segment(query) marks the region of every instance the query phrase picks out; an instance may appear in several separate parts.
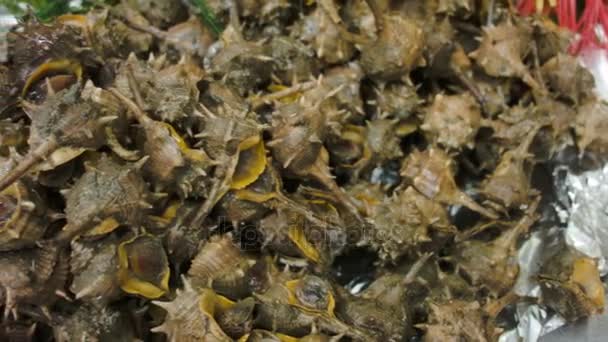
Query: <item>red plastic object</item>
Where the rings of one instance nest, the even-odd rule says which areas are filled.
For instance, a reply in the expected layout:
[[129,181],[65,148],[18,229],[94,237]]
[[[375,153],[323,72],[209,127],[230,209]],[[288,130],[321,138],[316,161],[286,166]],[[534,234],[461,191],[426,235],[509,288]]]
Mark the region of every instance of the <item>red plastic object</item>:
[[542,2],[543,8],[537,8],[537,0],[520,0],[517,5],[517,9],[520,14],[524,16],[532,15],[535,13],[542,13],[547,16],[554,13],[559,25],[572,31],[578,34],[570,49],[571,54],[579,54],[580,52],[589,48],[595,48],[608,49],[608,44],[605,39],[600,40],[597,34],[597,26],[601,27],[606,35],[608,35],[608,8],[604,0],[586,0],[581,14],[577,13],[577,0],[557,0],[554,7],[549,6],[547,1]]

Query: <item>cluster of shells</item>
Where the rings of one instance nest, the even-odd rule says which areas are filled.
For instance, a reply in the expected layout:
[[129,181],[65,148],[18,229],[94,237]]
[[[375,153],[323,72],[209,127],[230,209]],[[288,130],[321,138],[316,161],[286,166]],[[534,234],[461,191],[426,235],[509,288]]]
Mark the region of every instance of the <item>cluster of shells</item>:
[[[430,341],[494,341],[507,325],[508,308],[521,299],[512,291],[519,273],[515,252],[532,229],[545,229],[538,223],[544,201],[542,167],[563,163],[561,151],[575,149],[578,155],[600,159],[608,152],[608,107],[592,94],[593,78],[566,50],[571,37],[546,19],[516,17],[506,1],[440,0],[265,1],[261,0],[205,1],[224,28],[219,36],[200,21],[200,8],[176,1],[123,1],[112,7],[96,8],[85,14],[61,16],[46,24],[27,17],[9,33],[9,62],[0,66],[0,337],[4,341],[232,341],[403,341],[415,337]],[[541,303],[572,321],[603,311],[604,292],[595,261],[565,246],[541,265]]]

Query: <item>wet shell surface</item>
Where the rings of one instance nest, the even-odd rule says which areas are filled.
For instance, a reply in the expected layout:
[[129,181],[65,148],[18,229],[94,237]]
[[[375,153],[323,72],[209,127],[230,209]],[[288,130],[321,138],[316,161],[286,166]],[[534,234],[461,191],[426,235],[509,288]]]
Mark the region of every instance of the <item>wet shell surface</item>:
[[[43,0],[9,8],[23,13],[7,35],[7,56],[0,68],[0,341],[281,341],[497,341],[501,330],[519,332],[509,314],[530,300],[514,295],[522,276],[539,284],[539,308],[557,313],[570,323],[602,312],[606,301],[597,261],[568,246],[550,227],[567,225],[565,212],[578,205],[564,193],[563,177],[602,168],[607,159],[608,106],[594,93],[592,76],[573,53],[593,39],[560,27],[566,20],[572,31],[585,31],[591,8],[572,8],[541,1],[523,1],[516,7],[504,1],[441,0],[433,1],[353,0],[349,1],[219,0],[189,1],[143,0],[62,2]],[[537,260],[538,275],[525,273],[517,254],[529,236],[547,237]]]

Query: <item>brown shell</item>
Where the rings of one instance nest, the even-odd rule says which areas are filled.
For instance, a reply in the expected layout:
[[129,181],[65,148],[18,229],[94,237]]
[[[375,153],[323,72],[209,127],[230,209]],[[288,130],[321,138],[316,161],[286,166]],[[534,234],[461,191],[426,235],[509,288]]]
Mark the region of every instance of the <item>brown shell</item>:
[[[25,111],[32,120],[28,142],[31,149],[44,144],[49,139],[54,136],[59,138],[61,145],[82,148],[96,149],[104,144],[104,133],[102,127],[97,120],[102,117],[102,113],[89,102],[79,101],[80,93],[77,85],[47,98],[40,106],[28,107]],[[56,163],[66,162],[68,160],[60,159]],[[51,154],[50,160],[54,159]]]
[[186,8],[182,3],[170,4],[163,0],[127,0],[125,3],[144,16],[155,26],[163,28],[173,24],[185,18],[186,14]]
[[436,95],[431,106],[427,109],[423,123],[420,127],[425,131],[433,142],[449,149],[453,149],[457,150],[466,147],[472,148],[474,144],[474,140],[481,124],[481,111],[475,99],[467,93],[456,95],[446,95],[440,94]]
[[332,287],[327,281],[312,275],[307,275],[301,278],[280,283],[276,283],[263,293],[254,295],[261,303],[258,307],[257,316],[254,324],[264,329],[271,329],[291,335],[304,335],[311,329],[313,322],[322,330],[351,337],[355,339],[366,339],[370,337],[365,331],[354,326],[350,326],[335,317],[336,296]]
[[545,63],[550,59],[557,56],[565,51],[567,51],[570,46],[574,33],[569,30],[565,30],[548,17],[542,16],[535,16],[524,19],[518,24],[523,25],[528,24],[530,18],[535,31],[534,34],[535,42],[538,47],[538,55],[540,63]]
[[[151,204],[147,202],[151,197],[146,184],[140,174],[140,170],[143,160],[135,164],[120,165],[113,161],[108,156],[103,156],[101,160],[92,168],[85,172],[69,191],[66,197],[66,207],[65,211],[67,223],[58,239],[70,239],[75,236],[88,231],[95,234],[94,228],[105,220],[111,219],[120,224],[129,224],[137,226],[143,220],[145,211],[150,208]],[[102,229],[101,234],[107,232]]]
[[454,300],[444,303],[433,303],[429,304],[430,310],[428,323],[419,326],[426,332],[422,340],[429,342],[434,341],[465,340],[485,342],[494,341],[498,336],[499,331],[495,329],[491,321],[489,321],[484,311],[478,302],[467,302],[460,300]]
[[414,332],[410,325],[413,318],[413,305],[409,303],[418,298],[413,290],[418,287],[413,282],[423,275],[421,270],[427,263],[430,254],[426,254],[411,264],[407,263],[407,273],[402,266],[399,272],[386,271],[376,279],[365,289],[355,297],[341,291],[337,307],[339,317],[344,317],[347,321],[355,326],[367,329],[375,335],[377,339],[402,340],[412,336]]
[[195,288],[210,287],[220,293],[235,299],[242,298],[251,294],[248,282],[248,270],[255,264],[255,260],[245,254],[232,240],[231,235],[223,235],[212,238],[201,247],[198,253],[192,261],[188,274],[192,285]]
[[273,204],[267,203],[258,203],[258,202],[240,198],[239,193],[241,192],[230,192],[224,195],[218,204],[217,209],[219,213],[235,226],[237,226],[242,222],[254,222],[262,218],[271,211],[269,207]]
[[296,38],[310,44],[316,53],[316,56],[326,63],[333,64],[344,62],[352,58],[355,51],[355,47],[353,43],[347,40],[342,36],[340,26],[331,20],[325,10],[318,6],[311,15],[304,16],[293,31],[292,35]]
[[204,227],[195,226],[190,224],[201,204],[193,201],[175,202],[170,202],[161,216],[155,216],[150,218],[158,225],[158,232],[165,231],[165,244],[169,258],[174,265],[180,265],[192,259],[198,253],[200,242],[205,239],[208,235],[209,228],[206,221]]
[[[42,105],[34,105],[27,103],[23,103],[23,107],[32,120],[28,142],[30,149],[28,153],[11,171],[0,178],[0,189],[4,189],[35,166],[39,166],[43,170],[49,170],[78,156],[86,149],[97,149],[105,144],[105,126],[119,117],[115,115],[103,116],[105,112],[101,110],[88,101],[79,101],[80,95],[79,85],[75,85],[70,88],[59,92],[46,98]],[[46,158],[46,163],[40,163]]]
[[325,112],[319,110],[325,100],[332,97],[341,88],[336,88],[331,93],[322,95],[313,91],[302,98],[296,103],[290,103],[279,108],[273,113],[272,132],[273,140],[268,143],[274,158],[285,169],[289,172],[302,177],[309,177],[318,181],[324,185],[350,214],[360,221],[362,220],[352,200],[345,193],[343,189],[339,188],[330,172],[329,165],[329,155],[323,144],[327,132]]
[[180,54],[188,56],[199,57],[201,58],[205,56],[214,39],[213,34],[210,29],[205,26],[197,17],[192,16],[187,20],[173,26],[168,29],[164,38],[160,49],[170,55],[173,49],[177,50]]
[[57,342],[84,341],[98,342],[107,341],[116,341],[125,342],[135,340],[134,329],[128,315],[122,310],[118,310],[111,307],[99,307],[85,304],[83,305],[78,305],[76,311],[69,316],[59,318],[53,326],[54,337]]
[[376,338],[390,339],[399,340],[404,338],[407,329],[405,324],[401,321],[396,313],[374,300],[365,299],[357,297],[346,297],[343,302],[338,308],[338,314],[348,323],[366,330],[373,336],[377,336]]
[[318,82],[317,86],[303,93],[297,102],[290,102],[282,105],[274,110],[272,120],[272,132],[273,140],[267,144],[271,149],[275,160],[291,172],[303,174],[317,159],[328,130],[332,130],[336,134],[340,134],[344,122],[343,115],[350,115],[363,112],[359,87],[359,83],[363,75],[360,67],[354,65],[347,67],[339,67],[329,70],[326,78]]
[[481,186],[480,192],[492,200],[508,208],[517,208],[529,202],[530,192],[530,187],[529,172],[525,167],[530,165],[525,165],[526,158],[529,156],[528,150],[538,130],[533,130],[521,144],[520,146],[512,150],[507,151],[503,154],[499,163],[496,167],[492,174],[485,179]]
[[46,222],[47,209],[39,190],[28,180],[22,180],[15,183],[0,193],[0,251],[14,250],[29,246],[33,246],[36,241],[42,237],[46,230],[48,224]]
[[140,54],[148,51],[153,43],[153,35],[133,28],[125,22],[124,18],[128,18],[128,22],[137,24],[144,27],[150,23],[139,13],[119,2],[116,6],[109,8],[104,8],[91,10],[86,15],[86,21],[90,35],[92,46],[98,54],[106,57],[111,56],[117,56],[125,59],[130,53]]
[[474,79],[476,87],[480,95],[484,100],[484,112],[488,115],[493,117],[503,112],[507,109],[507,97],[504,96],[508,91],[509,84],[487,76],[481,75]]
[[519,77],[530,86],[535,89],[539,88],[538,82],[532,77],[527,68],[522,61],[529,48],[531,39],[531,31],[529,27],[523,26],[517,26],[508,21],[495,26],[488,26],[484,27],[480,45],[478,49],[470,54],[488,75],[498,77]]
[[133,53],[119,68],[113,85],[122,94],[129,98],[134,98],[129,79],[129,69],[132,73],[143,101],[143,111],[151,113],[151,116],[162,121],[173,123],[192,115],[199,96],[195,83],[200,80],[196,73],[190,72],[189,67],[185,60],[181,63],[165,67],[161,57],[144,61],[138,60]]
[[[498,116],[498,120],[487,120],[483,123],[493,130],[493,138],[498,139],[502,142],[503,147],[514,147],[519,146],[522,141],[524,141],[531,131],[538,129],[539,123],[541,126],[549,124],[542,116],[548,112],[559,111],[559,108],[554,108],[543,99],[538,99],[538,107],[518,105],[513,106],[505,110]],[[558,124],[556,120],[552,124]],[[561,117],[560,113],[557,117]]]
[[314,50],[310,47],[292,38],[285,36],[276,36],[269,42],[267,47],[273,59],[273,72],[283,84],[296,84],[318,74],[320,67],[319,63],[314,57]]
[[415,111],[421,103],[422,101],[418,95],[414,86],[399,82],[394,82],[384,85],[380,85],[374,89],[377,112],[378,117],[392,119],[392,118],[403,119],[410,117]]
[[0,120],[0,154],[8,154],[8,148],[12,147],[20,149],[25,145],[27,141],[28,131],[27,127],[21,122],[16,123],[8,120]]
[[361,67],[357,64],[353,63],[345,66],[334,67],[326,71],[318,87],[313,88],[303,94],[304,102],[309,102],[314,105],[318,101],[322,101],[320,109],[327,118],[326,125],[334,131],[348,121],[350,116],[361,118],[364,116],[363,103],[361,91],[361,82],[365,75]]
[[67,281],[69,272],[68,253],[64,248],[51,244],[46,244],[41,247],[37,247],[30,249],[25,249],[15,252],[3,252],[0,257],[2,261],[0,276],[0,300],[5,303],[4,309],[6,315],[19,304],[26,304],[46,306],[52,304],[58,299],[56,291],[62,292]]
[[517,245],[522,236],[527,233],[530,228],[538,218],[537,209],[539,200],[535,199],[526,210],[522,217],[495,239],[489,242],[478,240],[467,240],[455,246],[453,254],[450,258],[463,276],[474,286],[485,287],[493,296],[500,296],[507,292],[514,284],[518,275],[519,267],[514,257],[517,252]]
[[[164,190],[168,188],[177,188],[177,193],[182,197],[188,197],[189,195],[200,196],[205,189],[201,178],[207,174],[211,161],[204,151],[190,148],[186,142],[177,132],[173,126],[167,123],[150,119],[139,106],[116,89],[111,89],[112,94],[119,100],[126,105],[143,128],[145,138],[140,149],[149,157],[144,169],[150,174],[151,178],[156,179],[158,190]],[[141,95],[133,75],[130,69],[125,71],[128,75],[130,89],[137,94],[136,99]]]
[[45,24],[32,20],[28,20],[20,25],[22,29],[11,31],[7,36],[9,57],[13,64],[11,68],[13,79],[17,81],[18,86],[21,87],[25,84],[26,80],[35,69],[44,63],[50,60],[55,60],[66,58],[80,59],[85,57],[86,53],[79,52],[85,44],[78,30],[72,27],[63,25],[59,23]]
[[161,97],[157,99],[158,105],[154,111],[156,117],[163,121],[170,122],[174,122],[187,117],[189,113],[192,113],[199,98],[199,91],[195,84],[201,79],[202,71],[193,72],[195,67],[188,63],[187,60],[181,60],[180,63],[163,68],[155,75],[156,85],[161,91],[160,93]]
[[233,112],[231,107],[222,107],[222,109],[215,113],[205,111],[202,121],[201,133],[197,134],[196,137],[201,139],[201,144],[208,155],[215,160],[220,160],[226,156],[234,156],[238,150],[241,143],[248,139],[258,138],[262,127],[257,121],[253,113],[248,111],[242,112]]
[[589,92],[584,89],[593,89],[594,85],[594,80],[592,75],[587,69],[580,65],[579,61],[573,56],[561,53],[549,60],[542,66],[541,70],[543,78],[548,84],[549,88],[554,91],[562,98],[567,99],[576,104],[583,102],[589,95]]
[[604,287],[597,268],[597,262],[564,245],[562,240],[562,245],[555,253],[548,257],[541,268],[539,277],[542,293],[542,303],[556,311],[568,321],[575,321],[603,311],[605,304]]
[[305,313],[292,306],[275,302],[269,300],[257,305],[256,310],[256,317],[253,324],[256,328],[269,330],[284,334],[295,336],[300,336],[304,335],[310,331],[312,326],[315,322],[315,316],[310,314]]
[[574,126],[577,140],[577,145],[581,153],[587,150],[602,154],[608,151],[608,146],[604,132],[608,129],[608,120],[606,120],[608,113],[608,105],[598,99],[594,98],[582,104],[579,108]]
[[116,275],[118,268],[117,246],[118,242],[114,237],[107,237],[102,240],[90,241],[82,241],[78,240],[71,243],[70,270],[74,276],[70,286],[70,291],[74,294],[76,299],[98,303],[106,303],[118,298],[120,294],[120,290]]
[[308,275],[301,279],[287,282],[286,286],[291,293],[290,304],[300,306],[306,310],[311,311],[316,311],[333,313],[335,302],[333,291],[328,282],[316,276]]
[[336,208],[332,203],[317,198],[309,200],[303,200],[307,206],[302,206],[295,202],[277,208],[276,212],[265,217],[261,220],[258,228],[264,239],[263,246],[286,256],[299,257],[305,258],[314,263],[325,265],[330,264],[334,257],[340,254],[344,248],[346,237]]
[[[541,124],[548,122],[550,125],[552,138],[558,142],[554,145],[560,145],[561,142],[571,139],[569,131],[576,120],[577,112],[577,108],[560,101],[546,96],[536,100],[537,104],[536,110],[537,110],[539,117],[537,121]],[[557,146],[552,149],[557,150]]]
[[402,340],[411,333],[410,329],[403,321],[403,311],[386,305],[373,299],[352,296],[344,294],[337,308],[338,317],[343,318],[347,323],[365,330],[376,339],[389,340]]
[[483,207],[478,204],[457,187],[452,172],[452,162],[449,156],[442,150],[436,147],[431,147],[422,152],[415,150],[404,160],[401,171],[401,175],[405,177],[408,184],[410,184],[417,190],[428,198],[444,204],[459,204],[490,218],[498,218],[495,213]]
[[308,113],[300,111],[304,109],[297,104],[291,104],[281,109],[281,112],[287,114],[291,112],[301,112],[298,116],[285,117],[279,114],[273,122],[273,140],[268,145],[272,152],[274,159],[280,163],[284,169],[285,168],[295,173],[301,173],[306,170],[315,162],[322,147],[322,141],[325,133],[321,121],[315,119],[316,115],[316,111]]
[[450,16],[457,16],[460,18],[466,18],[477,11],[476,2],[472,0],[439,0],[437,6],[437,13],[441,13],[446,14]]
[[424,47],[425,41],[424,33],[417,21],[400,15],[388,14],[384,14],[382,18],[383,28],[379,33],[377,41],[363,49],[361,56],[360,62],[363,69],[367,75],[375,79],[383,81],[406,79],[409,73],[422,59],[422,52]]
[[182,342],[180,341],[188,342],[205,341],[216,342],[220,341],[225,342],[232,341],[222,330],[216,321],[214,317],[215,308],[221,298],[211,290],[207,289],[201,292],[195,291],[186,283],[184,290],[178,290],[175,299],[170,302],[163,302],[155,301],[154,304],[161,307],[167,311],[167,315],[162,325],[153,328],[152,331],[166,334],[169,341]]
[[169,283],[170,271],[167,257],[160,239],[149,234],[140,234],[119,244],[117,250],[119,267],[117,273],[117,279],[121,289],[128,293],[151,299],[158,298],[166,294],[169,290]]
[[[224,45],[220,52],[211,59],[210,66],[210,71],[223,79],[227,85],[234,87],[240,95],[245,95],[249,93],[256,87],[266,83],[270,80],[271,73],[273,69],[273,61],[262,45],[240,39],[232,40],[229,38],[224,38]],[[224,37],[230,35],[233,28],[230,27],[223,32]]]
[[251,296],[235,303],[234,306],[222,312],[218,313],[216,319],[219,325],[226,334],[232,338],[237,339],[247,334],[252,330],[252,326],[255,306],[255,301]]
[[371,231],[365,233],[359,244],[369,245],[379,253],[380,258],[386,261],[396,262],[401,257],[405,255],[415,255],[417,249],[432,241],[428,231],[434,227],[443,230],[447,230],[451,228],[445,208],[439,204],[427,198],[411,187],[409,187],[404,191],[395,192],[392,197],[385,199],[377,205],[372,216],[373,224]]
[[390,160],[399,158],[403,156],[400,146],[400,138],[397,132],[398,126],[398,121],[394,120],[378,119],[369,121],[366,123],[367,133],[367,142],[376,162],[381,163]]

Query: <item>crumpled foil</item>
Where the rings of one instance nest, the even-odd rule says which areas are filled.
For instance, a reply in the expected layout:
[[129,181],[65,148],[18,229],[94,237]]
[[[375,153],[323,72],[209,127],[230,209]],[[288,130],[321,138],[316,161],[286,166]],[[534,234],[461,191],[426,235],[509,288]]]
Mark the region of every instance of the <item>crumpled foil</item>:
[[7,61],[8,47],[6,36],[9,31],[11,27],[17,24],[17,20],[14,15],[8,13],[5,8],[0,6],[0,63],[3,63]]
[[[563,229],[555,227],[548,230],[542,230],[532,233],[530,237],[520,248],[518,254],[518,262],[520,266],[520,272],[516,283],[514,287],[514,292],[521,297],[535,298],[539,298],[541,291],[540,286],[535,279],[535,275],[538,274],[545,256],[553,251],[560,234],[564,233]],[[515,328],[507,331],[500,336],[499,342],[512,342],[527,341],[532,342],[539,341],[540,337],[549,333],[564,325],[566,323],[564,319],[557,314],[548,312],[545,308],[539,305],[526,302],[519,302],[516,307],[515,317],[518,323]]]
[[[604,275],[608,273],[608,231],[605,227],[608,220],[608,163],[601,168],[576,174],[569,172],[558,190],[558,198],[565,198],[569,203],[555,204],[558,217],[563,221],[564,227],[557,227],[535,231],[519,249],[518,258],[520,273],[514,289],[515,293],[521,296],[536,298],[540,297],[540,288],[534,277],[538,272],[544,256],[552,254],[556,247],[556,243],[562,234],[568,245],[589,256],[598,260],[600,273]],[[535,341],[605,341],[608,333],[608,314],[604,314],[573,324],[565,325],[565,320],[556,313],[551,313],[539,304],[517,303],[515,317],[518,323],[516,328],[507,331],[501,335],[500,342]]]
[[608,164],[602,168],[597,170],[590,171],[577,175],[569,174],[566,180],[569,195],[572,205],[570,212],[570,216],[565,236],[568,244],[590,257],[598,259],[599,263],[600,272],[602,276],[608,273],[608,268],[606,264],[606,258],[608,258],[608,230],[605,228],[608,221]]
[[[556,197],[558,203],[554,203],[554,211],[565,228],[554,228],[545,232],[541,231],[535,232],[520,248],[518,255],[520,273],[514,290],[517,295],[535,298],[540,297],[540,288],[533,276],[538,273],[544,255],[548,255],[552,243],[563,234],[568,245],[589,256],[598,260],[598,267],[601,275],[605,276],[608,272],[608,229],[605,229],[608,219],[608,163],[601,168],[576,174],[569,171],[567,167],[558,167],[554,172],[554,179],[558,181]],[[545,308],[536,304],[517,303],[516,312],[517,327],[503,333],[500,338],[500,342],[537,341],[565,342],[574,341],[605,341],[608,334],[608,312],[583,321],[566,325],[564,319],[557,314],[549,314]],[[589,70],[594,77],[595,85],[594,93],[601,99],[608,101],[608,51],[604,49],[588,49],[579,55],[579,63]],[[601,40],[608,42],[605,32],[598,26],[596,33]],[[568,172],[562,183],[557,173]]]
[[558,315],[548,315],[547,311],[538,305],[530,305],[523,303],[518,303],[516,310],[516,314],[519,319],[519,322],[517,327],[502,334],[499,339],[499,342],[516,341],[538,341],[542,336],[554,331],[565,324],[565,320]]

